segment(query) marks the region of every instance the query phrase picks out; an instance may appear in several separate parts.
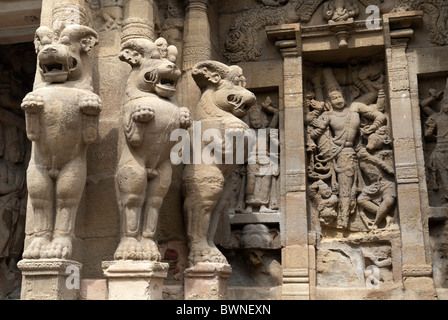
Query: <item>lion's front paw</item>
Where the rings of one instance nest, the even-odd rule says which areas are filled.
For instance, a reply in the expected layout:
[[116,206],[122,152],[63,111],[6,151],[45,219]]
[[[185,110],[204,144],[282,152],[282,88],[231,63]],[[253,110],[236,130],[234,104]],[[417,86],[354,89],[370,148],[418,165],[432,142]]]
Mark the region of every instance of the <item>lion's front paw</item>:
[[114,259],[117,260],[142,260],[142,252],[140,243],[137,239],[130,237],[123,237],[120,241],[120,242],[114,254]]
[[185,107],[180,107],[179,112],[180,120],[180,124],[181,128],[188,129],[191,125],[191,114],[189,109]]
[[132,119],[137,122],[144,122],[142,123],[148,122],[154,118],[155,116],[154,110],[152,107],[148,106],[140,105],[135,108],[132,114]]
[[25,97],[22,102],[21,107],[25,112],[30,113],[37,113],[41,111],[44,105],[44,103],[43,98],[39,95],[32,92],[29,92]]
[[72,241],[70,237],[62,236],[58,236],[60,237],[55,237],[52,241],[48,246],[43,254],[44,259],[45,258],[71,259],[72,254]]
[[143,258],[144,260],[155,261],[160,261],[161,259],[161,255],[158,248],[157,244],[151,239],[147,238],[143,238],[141,241],[142,250]]
[[190,251],[188,257],[189,266],[193,266],[200,262],[221,263],[227,264],[228,262],[225,256],[221,253],[219,249],[214,246],[209,245],[206,241],[195,243],[190,243]]
[[98,115],[101,112],[102,108],[102,102],[99,96],[95,94],[91,94],[82,97],[80,102],[79,103],[81,112],[87,115],[94,116]]
[[22,102],[21,107],[25,112],[27,124],[26,129],[27,136],[29,140],[34,141],[39,140],[40,134],[40,113],[44,106],[44,102],[43,97],[32,92],[26,95]]
[[42,257],[48,245],[50,244],[50,240],[46,237],[35,237],[31,242],[29,246],[24,250],[23,254],[23,258],[26,259],[38,259]]

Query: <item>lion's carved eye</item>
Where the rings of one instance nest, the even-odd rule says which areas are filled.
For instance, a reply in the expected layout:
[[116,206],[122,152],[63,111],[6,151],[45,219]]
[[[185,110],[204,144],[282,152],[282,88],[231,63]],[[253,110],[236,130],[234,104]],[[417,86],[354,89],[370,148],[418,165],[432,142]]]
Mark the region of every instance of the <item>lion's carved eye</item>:
[[70,43],[70,38],[67,36],[63,36],[62,38],[61,36],[60,43],[64,45],[69,45]]
[[146,82],[148,82],[155,83],[157,80],[157,74],[153,71],[149,72],[147,72],[144,74],[144,78]]
[[48,36],[43,36],[40,40],[41,45],[47,45],[52,43],[52,39]]

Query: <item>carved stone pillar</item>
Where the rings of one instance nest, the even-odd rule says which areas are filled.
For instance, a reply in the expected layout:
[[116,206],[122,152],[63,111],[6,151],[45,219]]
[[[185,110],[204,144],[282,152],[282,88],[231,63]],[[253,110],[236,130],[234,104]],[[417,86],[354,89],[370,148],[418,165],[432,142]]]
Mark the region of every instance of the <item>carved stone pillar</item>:
[[178,91],[182,93],[188,93],[183,95],[179,99],[180,104],[189,108],[193,113],[194,119],[194,108],[199,100],[200,95],[200,91],[191,76],[191,70],[197,62],[211,59],[211,51],[210,28],[207,13],[207,4],[208,0],[185,0],[186,7],[184,29],[183,49],[182,58],[182,77],[178,85],[179,87]]
[[231,274],[231,268],[229,264],[215,263],[197,263],[194,267],[186,269],[184,275],[185,279],[184,296],[186,300],[225,300],[227,296],[227,280]]
[[208,0],[186,0],[186,12],[184,30],[184,43],[183,50],[184,54],[182,64],[182,70],[184,71],[191,70],[197,62],[210,59],[211,53],[210,27],[207,15],[207,4]]
[[122,43],[129,39],[138,38],[146,38],[154,42],[155,38],[154,25],[153,0],[130,0],[125,4],[124,15],[124,21],[122,33]]
[[397,183],[397,195],[400,218],[400,224],[402,247],[402,274],[407,297],[413,299],[435,299],[435,291],[432,276],[432,268],[425,249],[429,248],[425,240],[425,235],[428,231],[425,225],[422,211],[417,166],[417,160],[413,119],[410,92],[410,85],[406,52],[408,42],[413,36],[412,24],[422,18],[422,12],[407,12],[384,15],[384,22],[386,37],[386,55],[389,84],[389,91],[392,129],[394,137],[393,141]]
[[284,178],[282,186],[285,202],[284,220],[285,230],[285,246],[282,250],[283,279],[282,294],[282,299],[310,299],[310,256],[314,257],[314,247],[308,245],[308,231],[306,201],[306,164],[305,140],[297,137],[304,137],[303,88],[303,79],[301,48],[301,35],[300,24],[288,24],[275,27],[266,27],[268,38],[276,44],[283,58],[283,68],[284,130],[281,153],[282,164],[281,173]]
[[[36,31],[35,42],[38,62],[33,91],[27,94],[20,107],[25,111],[27,136],[33,145],[27,173],[28,202],[27,207],[25,249],[22,256],[23,260],[17,265],[23,274],[22,289],[22,299],[78,299],[81,263],[77,262],[81,259],[79,240],[79,230],[75,227],[77,214],[84,209],[83,196],[86,182],[87,168],[87,149],[98,139],[99,123],[99,115],[102,109],[102,101],[93,89],[92,69],[88,53],[98,44],[98,33],[89,26],[90,14],[84,1],[73,0],[68,2],[44,1],[40,26]],[[72,279],[75,283],[71,284],[67,281]]]

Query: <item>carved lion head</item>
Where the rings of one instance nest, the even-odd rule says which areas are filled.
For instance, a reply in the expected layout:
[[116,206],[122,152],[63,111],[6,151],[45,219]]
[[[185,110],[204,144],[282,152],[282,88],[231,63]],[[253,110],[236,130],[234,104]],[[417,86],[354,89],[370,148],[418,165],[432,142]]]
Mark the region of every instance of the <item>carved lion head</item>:
[[38,60],[38,67],[43,80],[50,83],[59,83],[67,81],[74,81],[80,79],[83,75],[83,56],[95,46],[98,42],[98,35],[94,30],[86,26],[74,24],[68,25],[61,24],[55,26],[53,30],[45,26],[41,26],[36,30],[34,42]]
[[192,75],[196,83],[203,92],[208,90],[213,92],[213,100],[217,107],[225,111],[233,113],[236,116],[240,118],[246,115],[249,108],[256,103],[256,98],[254,94],[245,88],[246,84],[246,80],[240,67],[234,65],[230,66],[214,61],[204,61],[195,65]]
[[119,56],[120,60],[124,61],[130,64],[136,74],[133,79],[138,90],[146,92],[154,92],[162,97],[169,98],[175,95],[176,86],[181,74],[175,63],[177,58],[178,52],[176,47],[168,44],[164,38],[160,38],[153,42],[147,39],[140,38],[129,40],[122,44],[121,51]]

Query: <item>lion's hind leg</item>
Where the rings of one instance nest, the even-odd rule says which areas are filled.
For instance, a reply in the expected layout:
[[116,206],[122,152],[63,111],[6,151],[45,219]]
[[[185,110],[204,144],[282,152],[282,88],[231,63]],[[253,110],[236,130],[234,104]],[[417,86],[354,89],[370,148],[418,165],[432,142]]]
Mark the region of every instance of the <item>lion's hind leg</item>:
[[140,234],[140,224],[142,208],[144,203],[145,195],[147,184],[147,176],[146,167],[134,159],[126,161],[124,164],[121,164],[117,172],[117,182],[118,186],[121,218],[121,239],[113,257],[117,260],[139,260],[143,259],[141,246],[138,238]]
[[[189,264],[192,266],[199,262],[205,262],[228,263],[223,254],[217,249],[215,245],[209,242],[210,229],[212,220],[212,214],[221,197],[223,190],[223,180],[221,172],[215,172],[215,176],[210,176],[211,180],[203,177],[199,179],[185,180],[186,196],[184,203],[184,210],[187,220],[187,233],[190,251],[188,258]],[[209,168],[202,172],[213,175],[214,171]]]
[[163,201],[170,187],[172,175],[172,169],[170,159],[160,163],[156,169],[157,173],[154,178],[148,181],[146,207],[145,209],[141,243],[142,245],[143,257],[145,260],[160,261],[161,257],[158,247],[155,240],[160,209],[163,203]]

